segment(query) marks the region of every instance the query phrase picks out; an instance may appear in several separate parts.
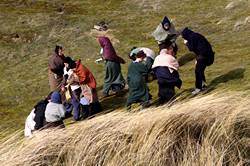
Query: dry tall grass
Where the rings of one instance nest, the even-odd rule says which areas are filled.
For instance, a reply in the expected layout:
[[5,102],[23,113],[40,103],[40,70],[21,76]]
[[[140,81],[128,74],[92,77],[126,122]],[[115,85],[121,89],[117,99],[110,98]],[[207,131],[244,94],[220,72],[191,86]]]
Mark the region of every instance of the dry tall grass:
[[38,133],[31,139],[23,139],[20,132],[0,142],[0,165],[63,165],[67,166],[72,165],[141,165],[210,165],[242,165],[249,164],[250,154],[250,103],[249,96],[244,94],[226,93],[219,94],[221,95],[216,94],[194,98],[182,103],[178,103],[169,108],[166,106],[155,108],[151,108],[143,112],[135,113],[130,113],[122,111],[117,111],[75,124],[62,130],[44,131]]

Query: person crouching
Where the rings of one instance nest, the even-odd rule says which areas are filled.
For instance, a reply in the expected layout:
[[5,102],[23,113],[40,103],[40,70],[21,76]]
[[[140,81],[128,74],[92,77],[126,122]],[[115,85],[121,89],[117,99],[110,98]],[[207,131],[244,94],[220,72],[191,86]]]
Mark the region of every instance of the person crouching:
[[128,74],[127,78],[129,89],[129,95],[127,101],[127,108],[130,112],[131,106],[132,104],[140,102],[143,110],[146,106],[148,106],[150,98],[149,91],[146,81],[145,77],[147,76],[148,72],[150,69],[143,61],[146,56],[144,52],[143,51],[139,51],[135,56],[136,59],[129,65],[128,70]]
[[181,78],[180,80],[178,70],[179,66],[178,62],[176,58],[177,48],[169,41],[170,42],[166,42],[159,45],[160,49],[160,55],[157,56],[152,67],[158,81],[159,93],[158,91],[159,101],[159,105],[161,105],[170,101],[174,99],[175,93],[175,86],[179,88],[181,87],[182,83]]
[[54,91],[51,96],[51,100],[50,101],[47,105],[46,107],[45,114],[46,124],[44,128],[48,128],[55,127],[63,128],[65,127],[63,121],[64,116],[65,118],[65,114],[66,110],[62,103],[61,96],[59,92],[55,91]]

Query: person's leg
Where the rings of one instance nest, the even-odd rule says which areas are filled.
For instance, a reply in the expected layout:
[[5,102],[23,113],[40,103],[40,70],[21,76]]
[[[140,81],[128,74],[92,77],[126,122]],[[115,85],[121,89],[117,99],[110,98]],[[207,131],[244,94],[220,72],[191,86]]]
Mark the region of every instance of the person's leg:
[[159,95],[158,93],[159,99],[159,104],[162,105],[174,99],[175,93],[175,91],[174,86],[169,85],[165,83],[165,84],[158,83],[159,87]]
[[80,108],[81,110],[80,105],[80,100],[81,88],[79,88],[73,91],[72,92],[72,97],[71,102],[73,106],[73,116],[74,120],[78,121],[79,119],[80,121]]
[[197,63],[195,69],[195,78],[196,76],[195,86],[196,88],[201,90],[202,88],[202,84],[204,80],[205,82],[205,76],[204,72],[206,67],[206,64],[201,61],[197,61]]
[[84,119],[88,117],[90,113],[89,106],[90,105],[81,105],[82,109],[81,108],[82,112],[82,118]]
[[112,81],[112,77],[111,73],[112,74],[111,72],[112,68],[111,70],[111,65],[109,61],[107,61],[105,65],[105,75],[103,87],[103,96],[108,96],[109,94],[109,90],[111,89]]
[[66,108],[65,116],[65,120],[66,119],[72,116],[72,104],[70,103],[64,103],[64,107]]
[[131,103],[127,103],[126,107],[127,111],[131,111],[132,104]]
[[167,91],[167,85],[162,82],[158,81],[158,92],[159,102],[158,100],[159,104],[160,105],[164,105],[162,104],[166,103],[167,99],[166,97]]

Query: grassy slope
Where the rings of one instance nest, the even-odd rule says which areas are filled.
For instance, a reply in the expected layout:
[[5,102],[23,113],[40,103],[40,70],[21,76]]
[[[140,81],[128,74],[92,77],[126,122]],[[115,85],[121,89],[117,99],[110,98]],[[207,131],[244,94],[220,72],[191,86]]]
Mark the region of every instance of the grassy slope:
[[[250,32],[248,24],[241,26],[239,30],[234,30],[234,25],[237,21],[245,19],[250,12],[249,1],[242,1],[229,11],[224,8],[230,1],[225,0],[221,1],[214,0],[206,1],[185,0],[167,1],[160,0],[152,2],[148,0],[141,1],[125,0],[109,0],[105,1],[97,0],[52,1],[36,0],[22,0],[16,1],[12,0],[1,0],[0,5],[0,85],[0,112],[1,118],[0,131],[4,131],[8,126],[15,130],[22,127],[25,119],[34,104],[49,92],[47,73],[47,63],[48,57],[57,42],[64,45],[66,49],[65,53],[76,58],[81,58],[84,64],[89,67],[97,78],[99,86],[102,86],[103,74],[103,66],[94,64],[94,61],[99,51],[99,47],[94,37],[90,37],[89,33],[94,23],[103,19],[112,21],[111,25],[112,33],[120,42],[115,44],[115,47],[121,56],[125,57],[132,46],[146,46],[152,48],[157,52],[157,46],[150,34],[165,14],[173,19],[177,29],[188,26],[205,35],[212,44],[216,53],[216,60],[214,65],[207,69],[208,82],[214,91],[219,88],[225,88],[238,91],[249,89],[250,72],[246,70],[250,65],[249,56],[250,51],[249,44],[250,40],[249,36]],[[184,61],[188,56],[188,51],[183,45],[181,39],[177,39],[180,49],[178,56],[186,64],[181,67],[180,71],[183,81],[183,87],[178,93],[182,92],[183,97],[188,97],[189,91],[193,87],[194,79],[194,68],[193,61]],[[123,107],[126,98],[118,98],[115,103],[110,99],[102,102],[105,109],[111,108]],[[156,98],[157,93],[157,88],[156,81],[150,84],[151,91]],[[58,5],[65,9],[63,14],[58,13]],[[127,65],[123,65],[124,77],[127,71]],[[19,38],[16,37],[18,33]]]

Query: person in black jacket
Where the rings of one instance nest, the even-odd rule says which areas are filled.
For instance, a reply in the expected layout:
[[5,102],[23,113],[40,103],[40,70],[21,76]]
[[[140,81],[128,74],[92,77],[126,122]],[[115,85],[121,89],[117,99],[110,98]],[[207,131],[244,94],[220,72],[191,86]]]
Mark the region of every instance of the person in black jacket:
[[38,102],[34,107],[35,110],[34,111],[35,115],[34,120],[36,124],[35,125],[35,130],[41,129],[44,126],[45,122],[45,110],[48,103],[51,97],[52,91],[46,98]]
[[187,28],[185,28],[182,32],[181,34],[184,40],[184,42],[190,51],[194,52],[196,55],[195,78],[196,77],[195,85],[195,89],[192,93],[192,94],[196,94],[203,90],[204,89],[206,85],[205,86],[206,81],[204,72],[207,66],[210,66],[214,61],[214,53],[212,49],[212,47],[206,38],[202,35],[191,30]]
[[25,124],[24,135],[27,137],[32,137],[32,132],[35,130],[43,129],[43,128],[45,124],[45,113],[46,107],[50,99],[52,92],[46,97],[46,98],[40,101],[35,105],[30,113],[26,119]]
[[159,104],[161,105],[173,100],[175,95],[175,86],[179,88],[181,87],[182,83],[182,82],[179,76],[178,70],[179,66],[178,62],[176,58],[177,48],[172,42],[169,41],[167,42],[162,43],[159,45],[160,49],[160,55],[157,56],[152,67],[155,74],[157,78],[158,82],[159,91],[158,92],[159,100]]

